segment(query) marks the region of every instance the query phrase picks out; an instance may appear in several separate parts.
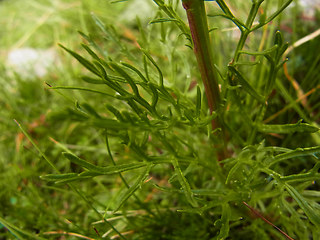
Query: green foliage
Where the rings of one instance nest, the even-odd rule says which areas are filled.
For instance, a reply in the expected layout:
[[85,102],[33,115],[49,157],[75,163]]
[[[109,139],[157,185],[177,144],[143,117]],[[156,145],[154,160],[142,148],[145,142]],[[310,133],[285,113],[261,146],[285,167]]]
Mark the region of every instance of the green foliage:
[[[39,155],[53,168],[54,174],[43,165],[36,174],[41,175],[41,188],[47,189],[36,202],[58,194],[59,198],[50,199],[49,205],[53,204],[49,224],[41,227],[38,235],[21,229],[7,219],[8,211],[0,221],[17,238],[47,238],[50,230],[76,233],[93,238],[98,238],[96,232],[88,230],[94,228],[100,234],[99,238],[150,239],[284,239],[286,234],[295,239],[319,238],[319,177],[320,137],[317,112],[313,111],[315,99],[307,109],[296,101],[297,97],[282,72],[287,61],[283,56],[289,45],[280,31],[276,31],[273,22],[292,1],[253,1],[240,5],[244,12],[234,12],[232,6],[237,7],[239,3],[230,1],[230,7],[224,1],[206,2],[209,27],[201,20],[202,26],[192,25],[192,14],[198,14],[202,20],[207,18],[205,8],[193,8],[192,0],[183,0],[191,31],[185,21],[185,14],[180,1],[154,0],[158,9],[147,27],[138,19],[130,31],[134,37],[123,34],[120,23],[108,25],[99,17],[92,13],[94,35],[79,32],[83,39],[82,50],[72,50],[63,43],[59,46],[82,66],[76,81],[60,86],[48,78],[48,91],[62,95],[66,100],[62,107],[58,106],[48,115],[50,126],[63,129],[55,133],[44,133],[57,139],[45,152],[35,136],[18,123],[21,130],[37,151],[32,157]],[[203,73],[212,66],[217,84],[209,85],[221,96],[215,98],[219,103],[212,103],[214,98],[206,97],[208,90]],[[211,37],[212,41],[200,39],[200,48],[206,49],[205,44],[212,43],[213,51],[205,51],[207,58],[198,53],[194,34],[198,31],[207,31],[204,37]],[[234,25],[239,29],[240,39],[226,40],[223,29]],[[68,205],[69,217],[62,217],[57,210],[64,207],[59,202],[62,198]],[[285,103],[289,106],[287,114],[278,113]],[[234,47],[224,46],[228,40]],[[214,112],[208,107],[218,105]],[[65,224],[70,216],[72,224]],[[213,64],[205,64],[212,58]]]

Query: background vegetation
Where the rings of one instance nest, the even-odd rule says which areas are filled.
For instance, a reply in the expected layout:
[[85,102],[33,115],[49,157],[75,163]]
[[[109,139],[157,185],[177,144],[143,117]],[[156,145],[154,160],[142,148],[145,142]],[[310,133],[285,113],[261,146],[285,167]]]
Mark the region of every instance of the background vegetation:
[[[218,161],[219,149],[214,147],[223,145],[219,133],[210,131],[210,121],[217,116],[209,114],[196,60],[182,25],[165,11],[160,11],[162,1],[93,1],[5,0],[0,2],[0,85],[0,131],[0,239],[235,239],[285,239],[284,235],[265,221],[264,217],[295,239],[320,239],[319,152],[320,140],[319,129],[320,111],[319,38],[310,34],[316,30],[320,20],[317,10],[304,7],[305,1],[295,1],[278,18],[249,35],[244,47],[247,52],[235,63],[237,84],[226,83],[234,55],[240,36],[233,23],[225,18],[215,2],[208,1],[206,5],[216,67],[219,74],[226,131],[226,157]],[[274,60],[278,54],[273,50],[267,53],[274,45],[283,46],[287,40],[290,45],[286,53],[290,60],[280,67],[270,91],[264,92],[266,80],[272,72],[267,54]],[[226,1],[237,19],[245,23],[252,1]],[[261,6],[253,25],[263,21],[264,16],[269,16],[287,1],[266,0]],[[179,1],[168,1],[182,21],[187,22],[186,15]],[[27,54],[39,54],[30,61],[26,55],[15,58],[14,52],[21,49]],[[266,110],[259,99],[261,95],[268,96]],[[292,45],[307,36],[303,45]],[[279,29],[283,37],[275,34]],[[244,86],[247,80],[250,86]]]

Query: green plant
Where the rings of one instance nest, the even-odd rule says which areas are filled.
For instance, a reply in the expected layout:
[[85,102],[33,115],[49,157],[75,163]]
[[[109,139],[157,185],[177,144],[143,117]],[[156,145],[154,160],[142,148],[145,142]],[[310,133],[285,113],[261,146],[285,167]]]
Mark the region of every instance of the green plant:
[[[190,25],[184,23],[180,1],[153,0],[160,8],[147,31],[137,19],[138,39],[123,37],[115,25],[105,25],[97,16],[93,18],[103,38],[109,42],[107,48],[98,40],[84,33],[80,33],[84,40],[83,46],[88,58],[60,45],[92,74],[82,76],[83,86],[56,86],[52,83],[48,83],[51,90],[76,90],[85,92],[73,107],[52,114],[51,119],[63,119],[79,123],[81,129],[90,129],[97,134],[89,141],[96,151],[90,153],[84,149],[73,150],[58,142],[55,143],[66,152],[62,155],[71,165],[55,169],[57,173],[44,175],[42,179],[59,185],[66,184],[88,204],[92,211],[87,214],[93,223],[98,232],[106,232],[104,236],[114,233],[122,239],[212,239],[280,239],[284,237],[302,239],[319,239],[320,216],[318,182],[319,176],[319,127],[313,117],[305,112],[295,101],[291,92],[287,91],[288,83],[282,81],[278,74],[286,61],[282,57],[288,46],[280,32],[275,30],[273,25],[268,26],[293,0],[279,1],[278,9],[272,12],[272,1],[257,0],[252,2],[245,20],[236,17],[224,0],[215,1],[218,7],[208,14],[209,19],[225,18],[239,29],[241,35],[229,59],[220,47],[225,40],[216,32],[222,23],[208,27],[204,1],[182,0]],[[275,119],[271,125],[264,122],[275,114],[274,105],[282,103],[283,99],[290,103],[292,112],[285,117]],[[308,140],[303,143],[290,142],[291,138]],[[48,157],[39,149],[40,154],[52,165]],[[254,33],[258,35],[258,40],[248,38]],[[210,43],[210,34],[214,43]]]

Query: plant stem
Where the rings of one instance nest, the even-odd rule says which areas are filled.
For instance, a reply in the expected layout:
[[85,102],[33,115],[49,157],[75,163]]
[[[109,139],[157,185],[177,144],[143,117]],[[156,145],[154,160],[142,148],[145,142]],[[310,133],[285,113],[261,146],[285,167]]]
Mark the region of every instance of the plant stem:
[[[207,22],[205,9],[204,5],[204,1],[200,0],[182,0],[183,7],[185,8],[187,14],[188,20],[193,42],[194,50],[197,60],[202,80],[204,84],[206,94],[209,107],[211,112],[218,110],[220,101],[220,94],[217,79],[215,74],[214,69],[211,46],[209,37],[208,26]],[[214,129],[218,127],[221,127],[217,120],[212,122],[212,128]]]
[[234,58],[233,63],[235,63],[239,60],[240,54],[240,52],[243,48],[248,36],[252,30],[251,29],[258,12],[260,6],[264,0],[260,0],[257,2],[254,1],[251,8],[247,19],[244,28],[239,28],[241,32],[241,35],[236,49]]
[[[194,53],[197,59],[198,66],[204,86],[209,108],[211,113],[215,111],[219,112],[220,100],[220,92],[217,79],[217,76],[214,70],[213,58],[209,35],[209,31],[204,3],[204,0],[182,0],[182,5],[186,11],[189,25],[191,33],[193,44]],[[222,123],[222,117],[218,113],[218,117],[211,122],[212,128],[213,130],[219,128],[221,129],[221,136],[223,140],[222,151],[218,151],[218,159],[221,160],[226,157],[226,141],[224,129]]]

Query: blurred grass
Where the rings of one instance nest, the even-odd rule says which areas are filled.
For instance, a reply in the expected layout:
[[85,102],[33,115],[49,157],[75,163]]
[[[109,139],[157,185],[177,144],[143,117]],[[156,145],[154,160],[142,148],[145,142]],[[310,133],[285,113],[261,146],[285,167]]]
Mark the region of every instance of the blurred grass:
[[21,0],[7,1],[1,2],[0,13],[2,17],[0,22],[2,27],[0,31],[1,35],[5,36],[0,39],[1,48],[16,48],[24,46],[39,48],[46,48],[55,46],[57,42],[64,41],[69,41],[74,43],[78,41],[78,36],[74,32],[80,30],[86,32],[92,28],[93,24],[89,13],[93,12],[106,21],[112,21],[117,15],[118,11],[124,6],[119,4],[110,6],[110,2],[101,0],[93,1],[77,1],[73,0],[59,1],[61,0],[54,1],[46,0],[36,1],[32,0],[27,2]]
[[[91,225],[96,219],[90,207],[84,204],[67,186],[57,187],[40,180],[38,176],[53,172],[52,170],[20,132],[13,119],[16,119],[25,126],[29,133],[40,147],[58,167],[66,172],[71,169],[74,173],[80,169],[66,161],[58,161],[63,147],[49,139],[51,138],[68,143],[67,147],[75,152],[85,152],[89,155],[107,154],[105,143],[99,136],[99,131],[92,129],[83,129],[80,124],[64,120],[65,108],[73,104],[75,99],[100,102],[99,98],[92,100],[87,95],[75,91],[71,94],[61,91],[62,96],[57,93],[46,90],[45,82],[55,85],[78,85],[77,75],[83,70],[71,57],[61,54],[61,50],[57,47],[57,43],[62,43],[72,50],[79,50],[81,39],[77,31],[94,34],[96,27],[90,13],[92,12],[107,23],[122,26],[118,19],[125,4],[112,4],[108,1],[102,0],[89,1],[61,0],[52,1],[48,0],[6,0],[0,2],[0,88],[0,174],[0,216],[15,226],[33,233],[62,230],[96,238],[97,235]],[[304,115],[312,122],[320,124],[319,95],[320,72],[319,67],[319,37],[293,50],[289,57],[293,59],[288,65],[289,72],[300,85],[304,93],[315,89],[309,97],[308,108],[300,104],[290,108],[274,122],[283,122],[289,120],[295,122]],[[25,47],[55,50],[60,60],[43,78],[24,79],[24,76],[10,75],[7,70],[6,59],[9,51]],[[202,226],[198,235],[194,230],[201,219],[194,218],[195,226],[186,226],[190,223],[185,215],[176,215],[170,211],[162,214],[163,218],[158,221],[140,215],[138,222],[126,219],[129,226],[138,228],[150,220],[150,227],[145,239],[154,239],[154,235],[164,239],[170,234],[185,239],[207,238],[206,226]],[[284,16],[278,27],[284,30],[285,38],[290,41],[295,41],[316,29],[320,22],[317,14],[313,20],[308,22],[307,31],[299,8],[294,7],[288,10],[288,15]],[[105,208],[105,203],[112,197],[116,198],[115,193],[120,187],[120,183],[97,178],[94,183],[90,182],[81,185],[81,190],[98,205]],[[217,46],[224,46],[218,50],[222,58],[217,58],[218,65],[226,65],[224,61],[228,60],[236,43],[231,37],[235,31],[224,31],[226,25],[209,20],[213,27],[220,27],[220,36],[214,40]],[[303,136],[290,135],[283,139],[271,135],[268,140],[272,143],[291,148],[300,147]],[[283,92],[277,92],[269,103],[274,114],[281,110],[285,105],[294,102]],[[237,16],[246,16],[246,4],[236,0],[234,6]],[[16,239],[4,227],[0,225],[0,239]],[[298,93],[288,80],[284,85],[284,90],[294,96]],[[315,143],[319,145],[319,140],[303,142],[304,146],[310,146]],[[250,39],[249,46],[257,50],[255,39]],[[116,152],[126,152],[126,147],[116,149]],[[103,233],[103,226],[97,226],[98,231]],[[53,235],[47,239],[62,239]],[[164,208],[171,205],[161,201]],[[177,68],[172,68],[172,75],[174,75]],[[69,235],[66,239],[78,239]],[[111,186],[114,192],[109,195]],[[303,113],[298,116],[297,109]],[[136,31],[134,24],[130,26]],[[111,52],[114,46],[109,46]],[[119,27],[121,32],[125,30]],[[259,33],[263,36],[263,30]]]
[[[72,124],[50,118],[50,113],[58,112],[71,102],[68,99],[46,90],[45,81],[54,84],[71,84],[77,82],[77,74],[81,71],[80,67],[63,54],[57,45],[62,42],[72,48],[78,48],[81,39],[77,31],[88,32],[94,32],[94,23],[91,18],[91,11],[107,22],[113,21],[123,6],[119,4],[111,7],[108,1],[77,1],[72,0],[62,1],[41,0],[37,1],[10,0],[0,2],[0,87],[0,129],[1,133],[0,142],[0,216],[10,223],[31,233],[35,233],[60,229],[81,233],[90,222],[87,207],[80,202],[78,198],[64,188],[58,188],[47,185],[38,177],[44,173],[52,171],[18,129],[13,119],[17,120],[26,127],[41,149],[56,162],[61,152],[48,137],[63,136],[59,138],[69,143],[88,145],[96,138],[93,132],[91,138],[82,137],[81,130],[77,128],[77,124]],[[9,52],[20,48],[51,49],[57,54],[59,60],[54,66],[47,69],[47,74],[41,78],[35,76],[26,78],[20,75],[9,73],[9,68],[6,63]],[[16,239],[4,227],[0,224],[0,239]],[[57,165],[59,169],[70,167],[61,161]],[[95,189],[88,186],[87,191]],[[91,235],[95,235],[94,229]],[[51,239],[57,239],[54,235]]]

